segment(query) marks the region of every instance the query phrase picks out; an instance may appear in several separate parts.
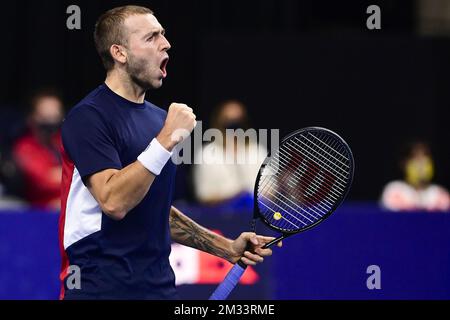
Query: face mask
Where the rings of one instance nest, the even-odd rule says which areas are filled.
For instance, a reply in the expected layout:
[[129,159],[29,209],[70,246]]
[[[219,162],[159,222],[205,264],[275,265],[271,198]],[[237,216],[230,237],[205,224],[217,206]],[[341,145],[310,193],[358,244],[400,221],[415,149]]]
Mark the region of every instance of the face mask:
[[419,186],[422,184],[426,184],[430,182],[433,177],[434,173],[434,168],[432,160],[430,157],[426,157],[422,159],[415,159],[409,160],[406,164],[406,181],[410,184],[414,186]]
[[240,128],[244,129],[244,125],[240,122],[242,121],[236,120],[238,121],[232,121],[225,123],[225,129],[230,129],[235,130]]
[[44,135],[44,136],[49,137],[56,133],[59,129],[60,128],[60,124],[58,123],[39,123],[37,126],[39,131]]

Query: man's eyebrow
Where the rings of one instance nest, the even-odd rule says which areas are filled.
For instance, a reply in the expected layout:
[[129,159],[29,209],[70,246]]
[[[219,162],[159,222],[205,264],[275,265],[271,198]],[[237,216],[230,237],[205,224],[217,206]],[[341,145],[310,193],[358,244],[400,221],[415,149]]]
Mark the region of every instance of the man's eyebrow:
[[149,32],[142,37],[145,38],[146,38],[152,35],[160,33],[163,35],[165,34],[165,29],[163,28],[159,29],[156,29]]

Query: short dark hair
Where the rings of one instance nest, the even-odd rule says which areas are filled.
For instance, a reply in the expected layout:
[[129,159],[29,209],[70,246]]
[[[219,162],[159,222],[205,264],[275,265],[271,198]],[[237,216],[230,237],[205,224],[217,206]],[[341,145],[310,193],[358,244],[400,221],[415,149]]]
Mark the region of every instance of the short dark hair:
[[114,61],[110,53],[110,49],[113,44],[125,44],[127,40],[126,36],[124,33],[123,23],[127,17],[134,15],[145,14],[153,14],[153,11],[146,7],[131,5],[117,7],[109,10],[100,16],[95,25],[94,36],[95,46],[105,68],[108,71],[112,69],[114,65]]

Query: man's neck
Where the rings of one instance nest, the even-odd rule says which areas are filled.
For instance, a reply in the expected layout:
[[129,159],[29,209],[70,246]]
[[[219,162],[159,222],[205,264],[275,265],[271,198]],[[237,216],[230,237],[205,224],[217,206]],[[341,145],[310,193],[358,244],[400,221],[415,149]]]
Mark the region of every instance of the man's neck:
[[143,103],[145,96],[145,90],[130,80],[127,74],[124,74],[116,70],[108,72],[105,82],[108,87],[114,92],[120,96],[130,101],[137,103]]

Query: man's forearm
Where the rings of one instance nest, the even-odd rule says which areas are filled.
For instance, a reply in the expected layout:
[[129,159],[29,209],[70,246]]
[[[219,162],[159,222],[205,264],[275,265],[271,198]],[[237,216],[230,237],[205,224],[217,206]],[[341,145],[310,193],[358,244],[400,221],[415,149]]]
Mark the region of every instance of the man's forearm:
[[120,170],[110,169],[105,171],[105,174],[99,175],[94,179],[88,180],[88,187],[106,214],[115,219],[121,219],[142,200],[148,191],[154,180],[155,176],[140,164],[139,161],[137,161]]
[[229,261],[234,260],[231,256],[231,245],[232,241],[201,226],[172,206],[169,218],[171,234],[173,240],[181,244],[198,249],[203,251],[225,259]]

